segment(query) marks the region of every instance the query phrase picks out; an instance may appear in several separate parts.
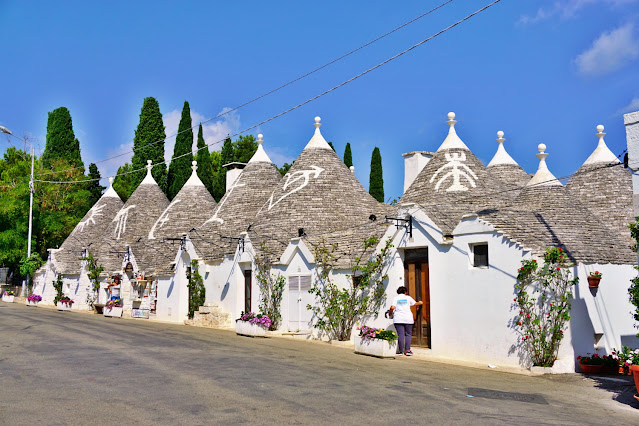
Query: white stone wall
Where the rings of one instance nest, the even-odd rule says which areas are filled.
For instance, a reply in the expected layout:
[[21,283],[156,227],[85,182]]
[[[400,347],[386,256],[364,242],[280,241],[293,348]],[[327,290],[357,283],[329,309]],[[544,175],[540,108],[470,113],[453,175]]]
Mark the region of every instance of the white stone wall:
[[629,114],[624,114],[624,122],[626,129],[626,133],[629,168],[632,174],[633,182],[633,198],[634,212],[635,216],[639,216],[639,111],[628,113]]

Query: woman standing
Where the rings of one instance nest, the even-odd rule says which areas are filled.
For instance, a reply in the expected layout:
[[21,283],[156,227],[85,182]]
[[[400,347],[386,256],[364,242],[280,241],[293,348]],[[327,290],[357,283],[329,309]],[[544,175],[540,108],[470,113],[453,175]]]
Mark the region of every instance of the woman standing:
[[406,294],[407,290],[405,286],[400,286],[397,290],[398,295],[394,299],[390,308],[393,319],[394,325],[398,335],[398,349],[397,354],[409,356],[414,355],[410,349],[412,334],[412,330],[414,322],[413,314],[409,307],[416,305],[419,306],[424,303],[421,301],[417,302],[410,296]]

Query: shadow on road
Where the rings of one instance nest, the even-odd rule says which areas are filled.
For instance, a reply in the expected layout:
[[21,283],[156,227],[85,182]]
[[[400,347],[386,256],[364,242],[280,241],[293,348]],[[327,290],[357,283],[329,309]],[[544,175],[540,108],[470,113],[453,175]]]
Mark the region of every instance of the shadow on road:
[[596,388],[605,390],[613,394],[613,400],[625,405],[635,408],[639,408],[639,402],[633,397],[636,392],[636,389],[633,376],[616,376],[612,377],[602,376],[588,376],[589,379],[593,381]]

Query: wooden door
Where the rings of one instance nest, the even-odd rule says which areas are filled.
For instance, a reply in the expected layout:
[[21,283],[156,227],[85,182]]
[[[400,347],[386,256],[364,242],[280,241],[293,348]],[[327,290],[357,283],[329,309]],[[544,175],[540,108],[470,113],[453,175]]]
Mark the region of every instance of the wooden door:
[[430,311],[430,294],[428,262],[427,253],[422,249],[413,251],[409,250],[406,251],[405,270],[405,281],[409,296],[413,297],[417,301],[423,301],[423,306],[415,306],[411,308],[415,322],[413,329],[411,345],[430,347],[431,324]]
[[245,295],[244,312],[251,312],[251,301],[252,279],[252,271],[247,269],[244,273],[244,281]]

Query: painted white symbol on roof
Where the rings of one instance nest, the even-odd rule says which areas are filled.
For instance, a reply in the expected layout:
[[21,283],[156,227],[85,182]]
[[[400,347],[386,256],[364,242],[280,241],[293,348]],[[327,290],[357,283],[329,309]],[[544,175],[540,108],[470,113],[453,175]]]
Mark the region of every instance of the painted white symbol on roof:
[[112,222],[117,222],[113,234],[114,237],[119,240],[122,233],[126,233],[126,223],[128,218],[129,210],[135,208],[135,205],[128,206],[130,207],[123,208],[118,212]]
[[295,186],[292,190],[284,193],[277,201],[273,202],[274,192],[270,195],[268,211],[269,210],[285,198],[290,195],[303,189],[309,183],[311,175],[314,178],[318,178],[321,173],[324,169],[314,165],[312,165],[310,170],[300,170],[291,174],[287,173],[285,176],[287,180],[283,186],[282,191],[286,191],[291,186],[295,183],[301,181],[299,185]]
[[228,198],[229,198],[234,189],[236,188],[245,186],[247,184],[240,184],[239,182],[242,176],[240,175],[233,184],[228,190],[221,200],[217,207],[213,216],[205,222],[205,224],[209,222],[217,222],[223,225],[224,220],[218,217],[218,214]]
[[430,179],[431,184],[442,171],[449,170],[437,182],[434,189],[438,191],[443,182],[450,177],[454,178],[451,186],[445,190],[448,192],[467,191],[468,187],[464,186],[461,182],[460,178],[463,177],[468,181],[473,188],[476,187],[475,180],[479,178],[476,175],[467,165],[462,163],[467,160],[465,153],[450,153],[446,152],[445,156],[448,162],[437,170]]
[[169,214],[168,214],[170,210],[173,206],[181,201],[180,199],[174,199],[168,207],[164,211],[155,223],[151,229],[148,235],[148,239],[155,239],[154,232],[158,229],[162,229],[165,223],[169,221]]
[[78,223],[78,228],[79,232],[83,232],[84,228],[88,226],[90,224],[95,224],[95,218],[101,216],[102,216],[102,211],[106,204],[101,204],[103,205],[95,205],[89,210],[90,215],[87,219]]

